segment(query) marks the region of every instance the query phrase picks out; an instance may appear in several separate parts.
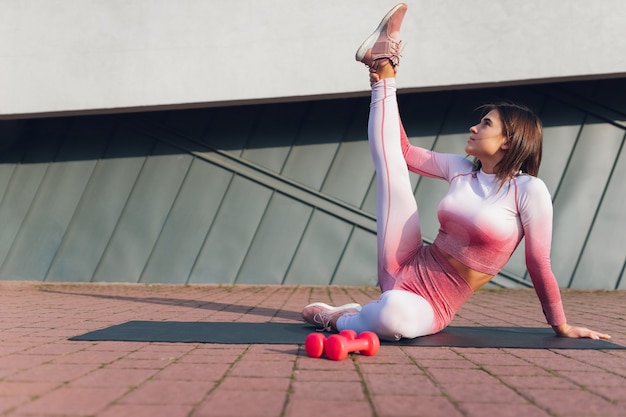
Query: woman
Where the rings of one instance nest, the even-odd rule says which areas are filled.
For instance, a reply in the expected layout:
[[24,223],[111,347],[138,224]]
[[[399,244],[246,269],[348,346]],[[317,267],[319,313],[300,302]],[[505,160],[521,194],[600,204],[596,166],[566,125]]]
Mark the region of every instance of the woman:
[[[398,4],[384,17],[377,29],[357,50],[356,59],[369,67],[372,92],[368,129],[369,142],[377,174],[378,199],[377,203],[378,275],[382,294],[380,298],[363,306],[356,304],[333,307],[323,303],[314,303],[305,307],[302,313],[304,319],[321,330],[336,331],[351,329],[357,332],[374,331],[383,339],[413,338],[439,332],[449,324],[458,310],[468,298],[500,271],[524,236],[528,270],[547,320],[558,336],[609,339],[608,335],[568,324],[562,306],[559,288],[550,266],[552,219],[552,200],[544,183],[536,177],[541,157],[542,141],[542,123],[527,107],[506,103],[483,105],[483,116],[478,124],[471,127],[465,151],[476,159],[475,164],[463,156],[438,153],[410,145],[400,119],[396,97],[395,76],[398,68],[401,45],[399,30],[407,8],[406,4]],[[446,180],[451,187],[437,209],[441,228],[432,246],[423,245],[417,207],[409,177],[409,170],[424,176]]]

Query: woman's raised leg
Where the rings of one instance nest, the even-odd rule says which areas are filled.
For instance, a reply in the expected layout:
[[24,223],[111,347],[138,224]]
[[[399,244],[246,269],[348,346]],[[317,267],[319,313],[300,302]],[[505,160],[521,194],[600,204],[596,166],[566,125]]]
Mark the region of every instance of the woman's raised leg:
[[396,281],[396,276],[402,265],[410,259],[423,244],[417,207],[407,167],[401,148],[401,134],[402,130],[396,94],[395,78],[387,78],[383,77],[373,85],[368,128],[368,136],[373,160],[376,168],[377,182],[377,246],[379,284],[383,292],[392,289]]
[[368,127],[368,137],[377,176],[377,238],[378,276],[379,284],[383,292],[394,288],[397,274],[402,264],[408,260],[422,245],[422,239],[417,208],[409,176],[409,172],[401,149],[401,134],[405,134],[401,124],[396,95],[395,77],[399,65],[402,42],[399,38],[401,25],[407,10],[407,4],[401,3],[393,7],[382,20],[376,30],[365,40],[356,52],[356,59],[369,67],[372,90]]
[[[390,10],[373,33],[358,49],[356,59],[369,67],[372,90],[368,128],[368,137],[377,176],[377,234],[378,280],[383,293],[393,290],[404,263],[412,258],[423,244],[417,208],[407,166],[402,152],[401,135],[405,134],[401,124],[396,95],[395,76],[399,62],[401,43],[399,39],[399,30],[407,8],[406,4],[400,3]],[[402,336],[414,337],[425,332],[419,327],[404,328],[396,325],[412,317],[422,316],[415,308],[425,303],[424,310],[433,312],[426,301],[415,301],[416,294],[393,291],[364,307],[364,314],[341,307],[332,307],[315,303],[305,307],[302,313],[303,319],[321,329],[337,330],[338,320],[347,321],[343,325],[372,330],[387,338],[396,339]]]

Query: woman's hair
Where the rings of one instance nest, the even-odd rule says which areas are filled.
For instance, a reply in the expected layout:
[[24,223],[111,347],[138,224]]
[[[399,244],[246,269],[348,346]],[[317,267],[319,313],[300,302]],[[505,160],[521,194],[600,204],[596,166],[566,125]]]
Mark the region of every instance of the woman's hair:
[[[540,119],[534,112],[527,107],[519,104],[508,102],[499,102],[480,106],[477,110],[482,112],[481,118],[494,109],[498,112],[502,126],[502,134],[509,139],[509,148],[502,159],[495,167],[495,175],[503,184],[521,171],[537,177],[542,156],[543,127]],[[475,170],[481,169],[481,164],[478,159],[475,163]]]

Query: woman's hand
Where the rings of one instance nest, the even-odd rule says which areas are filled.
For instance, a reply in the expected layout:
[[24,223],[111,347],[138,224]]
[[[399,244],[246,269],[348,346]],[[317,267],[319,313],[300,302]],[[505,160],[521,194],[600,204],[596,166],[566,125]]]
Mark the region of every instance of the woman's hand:
[[596,340],[602,339],[607,340],[611,338],[611,336],[607,334],[601,333],[588,329],[588,328],[572,326],[568,324],[564,324],[557,326],[552,326],[554,330],[557,335],[562,337],[577,338],[588,338]]
[[370,84],[371,86],[380,80],[380,78],[376,71],[372,68],[371,67],[369,71],[370,79]]
[[398,70],[398,66],[392,65],[390,61],[386,59],[381,59],[376,61],[376,65],[369,67],[370,81],[370,85],[372,85],[384,78],[391,78],[396,76]]

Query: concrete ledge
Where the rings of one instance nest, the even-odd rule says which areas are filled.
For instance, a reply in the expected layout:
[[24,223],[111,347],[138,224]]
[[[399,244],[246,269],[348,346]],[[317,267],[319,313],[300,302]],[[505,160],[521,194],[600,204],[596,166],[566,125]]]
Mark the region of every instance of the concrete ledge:
[[[365,69],[352,58],[359,43],[374,29],[380,18],[397,1],[351,0],[340,1],[246,0],[221,1],[189,0],[180,3],[167,0],[2,0],[0,51],[0,116],[9,117],[62,112],[96,112],[166,107],[180,107],[233,104],[249,101],[278,101],[365,94],[369,87]],[[563,80],[614,77],[626,74],[626,56],[618,52],[626,48],[622,15],[626,15],[626,3],[619,0],[592,2],[576,0],[508,2],[443,0],[435,1],[409,1],[409,11],[402,30],[406,43],[400,87],[413,91]]]

